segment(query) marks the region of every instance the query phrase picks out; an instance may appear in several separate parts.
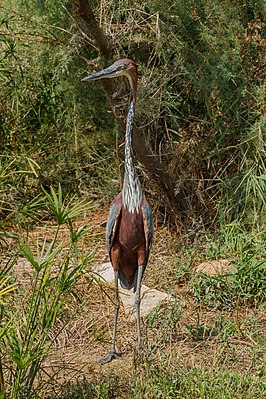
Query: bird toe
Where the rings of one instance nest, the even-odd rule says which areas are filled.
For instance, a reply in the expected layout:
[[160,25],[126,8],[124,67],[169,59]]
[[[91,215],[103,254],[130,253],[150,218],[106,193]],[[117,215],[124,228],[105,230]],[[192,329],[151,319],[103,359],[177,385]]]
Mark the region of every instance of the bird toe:
[[112,360],[121,358],[121,353],[117,352],[112,350],[113,351],[111,351],[107,354],[108,355],[104,357],[99,360],[99,362],[101,365],[111,362]]

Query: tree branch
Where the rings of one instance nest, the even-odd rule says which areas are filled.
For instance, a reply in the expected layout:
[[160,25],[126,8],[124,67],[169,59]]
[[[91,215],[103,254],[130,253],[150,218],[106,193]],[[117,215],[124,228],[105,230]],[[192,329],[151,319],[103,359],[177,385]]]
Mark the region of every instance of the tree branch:
[[102,56],[106,58],[106,59],[110,59],[112,55],[112,46],[96,20],[90,5],[89,6],[88,0],[77,0],[78,11],[78,15],[82,18],[86,25],[89,35],[94,39],[95,43],[99,50]]

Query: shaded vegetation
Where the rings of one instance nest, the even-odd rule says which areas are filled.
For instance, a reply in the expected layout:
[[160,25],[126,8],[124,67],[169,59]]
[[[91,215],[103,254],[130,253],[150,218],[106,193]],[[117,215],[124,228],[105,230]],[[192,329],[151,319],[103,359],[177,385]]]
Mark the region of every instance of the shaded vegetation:
[[[144,136],[155,154],[159,156],[171,177],[176,193],[184,205],[182,218],[189,225],[210,223],[220,215],[219,210],[227,214],[230,221],[241,217],[247,223],[263,223],[265,212],[265,162],[264,69],[263,42],[264,38],[263,2],[239,4],[227,1],[185,2],[181,0],[169,5],[169,12],[165,12],[165,4],[159,1],[137,2],[132,9],[131,1],[106,2],[94,8],[95,16],[99,16],[102,28],[113,46],[114,58],[127,56],[135,59],[140,69],[139,112],[138,126],[146,126]],[[119,190],[120,181],[110,184],[111,178],[117,175],[120,162],[113,122],[107,111],[103,94],[98,85],[82,85],[79,80],[90,67],[84,62],[98,55],[83,30],[84,21],[75,18],[76,6],[49,1],[42,5],[29,2],[26,7],[23,3],[18,13],[18,2],[2,6],[1,29],[2,56],[1,61],[1,136],[2,162],[5,166],[15,154],[20,162],[12,165],[15,171],[25,168],[28,173],[18,183],[30,197],[38,192],[40,184],[48,185],[60,182],[64,191],[87,192],[104,201]],[[33,172],[27,162],[27,158],[36,163]],[[163,210],[163,206],[158,203],[158,209]],[[160,192],[160,187],[156,187],[156,194]],[[152,197],[155,189],[150,187]]]

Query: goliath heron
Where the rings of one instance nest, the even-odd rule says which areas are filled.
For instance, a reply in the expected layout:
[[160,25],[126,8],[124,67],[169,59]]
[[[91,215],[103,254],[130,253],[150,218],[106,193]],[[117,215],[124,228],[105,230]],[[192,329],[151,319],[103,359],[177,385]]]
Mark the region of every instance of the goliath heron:
[[106,228],[106,244],[110,259],[114,270],[115,284],[115,302],[114,329],[112,347],[108,355],[99,361],[103,364],[109,362],[122,355],[116,351],[116,335],[118,314],[120,305],[118,287],[118,279],[123,288],[130,289],[134,286],[137,326],[137,348],[139,351],[141,344],[140,317],[140,305],[141,299],[140,294],[142,278],[148,261],[153,235],[153,230],[152,211],[142,191],[140,181],[135,167],[133,154],[132,141],[132,137],[134,122],[134,115],[137,92],[137,68],[135,62],[129,59],[123,59],[116,62],[107,68],[93,74],[83,79],[83,81],[126,76],[129,80],[131,91],[131,95],[127,117],[125,140],[125,169],[122,192],[116,196],[111,206],[108,217]]

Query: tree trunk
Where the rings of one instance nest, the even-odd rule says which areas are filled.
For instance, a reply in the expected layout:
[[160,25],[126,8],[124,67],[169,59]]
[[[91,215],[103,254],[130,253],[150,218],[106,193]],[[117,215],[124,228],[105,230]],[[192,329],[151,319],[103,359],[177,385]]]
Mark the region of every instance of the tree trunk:
[[[171,219],[175,224],[178,230],[180,230],[180,214],[185,208],[185,203],[183,199],[175,194],[174,183],[157,156],[150,149],[145,142],[141,133],[140,129],[136,128],[137,124],[137,120],[136,122],[133,135],[133,141],[134,149],[139,160],[147,170],[151,178],[156,182],[163,194],[165,201],[164,205]],[[100,27],[87,0],[75,0],[78,8],[78,14],[84,21],[88,35],[95,41],[101,55],[105,60],[107,65],[111,62],[112,56],[112,47],[103,31]],[[125,113],[122,117],[120,107],[115,107],[116,101],[113,95],[114,92],[112,82],[107,79],[103,79],[101,82],[103,89],[112,107],[117,125],[121,131],[125,132]]]

